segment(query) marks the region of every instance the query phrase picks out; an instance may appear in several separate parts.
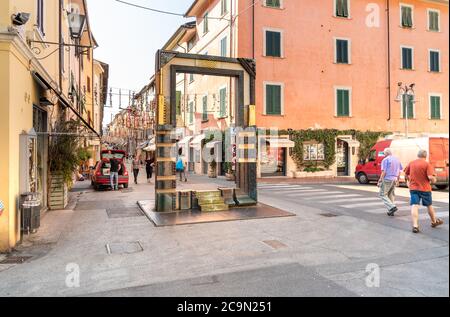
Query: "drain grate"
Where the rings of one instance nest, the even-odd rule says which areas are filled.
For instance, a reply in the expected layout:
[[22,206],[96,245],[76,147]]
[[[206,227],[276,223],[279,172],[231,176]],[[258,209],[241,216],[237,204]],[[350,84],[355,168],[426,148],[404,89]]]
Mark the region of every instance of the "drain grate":
[[320,216],[329,218],[338,217],[338,215],[331,213],[322,213],[324,214],[320,214]]
[[0,262],[0,264],[22,264],[26,262],[32,258],[32,256],[13,256],[9,257]]
[[285,244],[277,240],[268,240],[264,241],[261,241],[265,244],[269,246],[274,249],[280,249],[289,247]]
[[108,254],[131,254],[143,252],[144,250],[140,242],[138,241],[136,242],[118,243],[114,243],[106,244],[106,249]]
[[130,208],[121,208],[107,209],[106,211],[109,218],[127,218],[138,217],[142,217],[143,215],[139,207],[134,207]]

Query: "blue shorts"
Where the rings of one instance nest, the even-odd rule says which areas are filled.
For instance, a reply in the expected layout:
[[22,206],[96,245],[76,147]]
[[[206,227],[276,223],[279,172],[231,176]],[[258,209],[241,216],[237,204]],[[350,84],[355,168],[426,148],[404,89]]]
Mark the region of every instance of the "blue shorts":
[[414,191],[410,191],[411,198],[410,203],[412,205],[420,205],[420,202],[422,202],[422,205],[426,207],[432,206],[432,193],[430,192]]

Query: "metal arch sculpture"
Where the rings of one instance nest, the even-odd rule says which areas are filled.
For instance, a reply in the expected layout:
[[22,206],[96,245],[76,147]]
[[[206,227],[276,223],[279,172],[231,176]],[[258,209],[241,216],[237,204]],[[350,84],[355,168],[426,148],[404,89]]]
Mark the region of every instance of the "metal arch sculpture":
[[256,145],[257,141],[255,115],[255,88],[256,64],[254,60],[241,58],[237,59],[215,56],[191,54],[160,50],[156,56],[156,68],[155,77],[157,101],[156,126],[156,180],[155,184],[156,212],[169,212],[174,210],[176,194],[176,174],[175,170],[176,156],[175,152],[176,141],[173,137],[172,131],[176,128],[176,74],[181,73],[206,75],[235,78],[235,126],[243,129],[254,128],[253,132],[247,131],[237,135],[241,140],[245,140],[238,150],[241,154],[237,163],[236,174],[236,184],[240,199],[248,204],[257,204],[257,185],[256,154],[250,159],[248,153],[252,152],[256,153]]

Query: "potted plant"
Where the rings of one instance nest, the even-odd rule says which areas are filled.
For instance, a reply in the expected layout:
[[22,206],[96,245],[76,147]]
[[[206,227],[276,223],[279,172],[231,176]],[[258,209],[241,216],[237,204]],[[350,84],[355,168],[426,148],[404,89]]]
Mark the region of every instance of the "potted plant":
[[235,179],[235,177],[234,173],[232,169],[232,163],[230,162],[226,162],[225,164],[224,162],[224,167],[226,179],[229,181],[234,181]]
[[208,174],[209,178],[217,178],[217,163],[214,159],[213,161],[209,163],[208,170]]

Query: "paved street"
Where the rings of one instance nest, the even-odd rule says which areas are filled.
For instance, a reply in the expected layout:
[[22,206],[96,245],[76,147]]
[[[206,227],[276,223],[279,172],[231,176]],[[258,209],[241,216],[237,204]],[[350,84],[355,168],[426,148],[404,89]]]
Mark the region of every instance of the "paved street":
[[[296,217],[266,219],[157,228],[136,208],[136,200],[153,198],[153,187],[141,179],[139,185],[133,185],[127,190],[94,192],[87,182],[77,184],[72,194],[73,200],[69,210],[51,212],[44,217],[41,231],[23,244],[15,255],[32,257],[26,262],[18,265],[0,265],[0,296],[239,296],[448,296],[449,269],[448,246],[448,203],[437,203],[439,216],[445,219],[446,225],[432,231],[425,217],[421,216],[423,233],[418,235],[411,234],[406,197],[399,197],[400,211],[396,218],[387,217],[381,203],[370,186],[304,184],[272,183],[259,183],[261,202],[295,213]],[[372,263],[380,267],[380,287],[368,287],[366,267]],[[79,285],[69,283],[73,267],[79,268]],[[193,177],[192,182],[211,181],[206,178]]]

